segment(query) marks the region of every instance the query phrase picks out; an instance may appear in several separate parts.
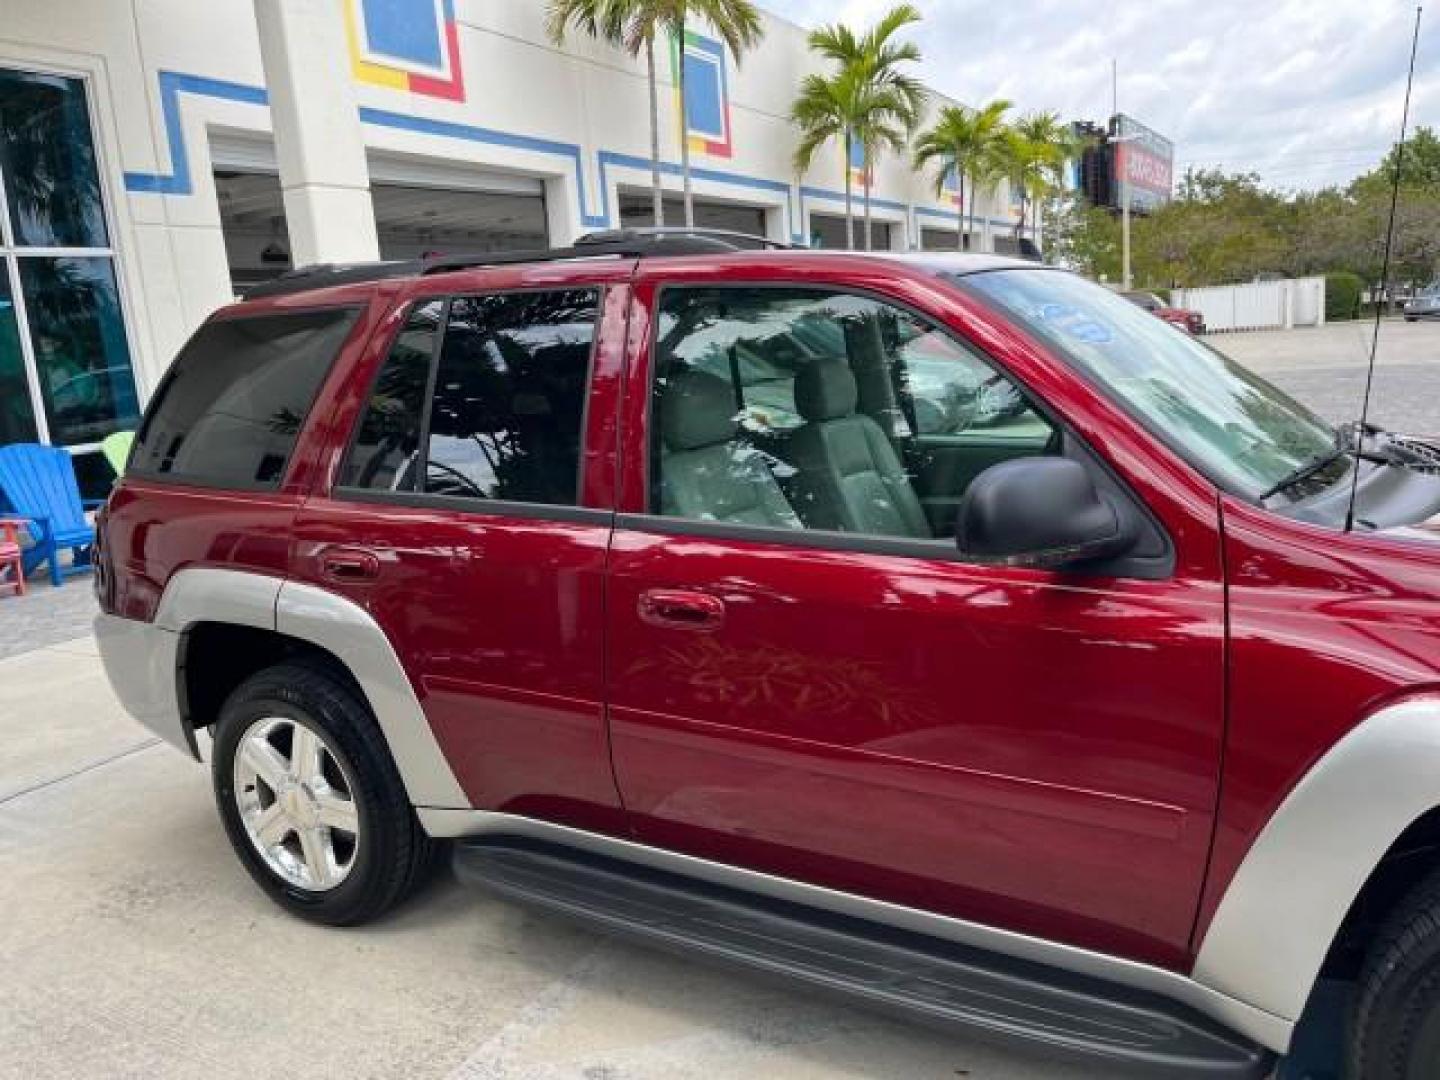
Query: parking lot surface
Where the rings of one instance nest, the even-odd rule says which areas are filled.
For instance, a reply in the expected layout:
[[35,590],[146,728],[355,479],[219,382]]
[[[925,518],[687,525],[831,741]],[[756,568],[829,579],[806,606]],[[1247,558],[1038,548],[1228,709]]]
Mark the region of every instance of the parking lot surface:
[[[647,950],[458,886],[447,873],[391,918],[360,930],[325,930],[288,918],[263,899],[232,855],[211,804],[208,771],[157,743],[123,714],[110,692],[91,641],[73,636],[90,611],[89,582],[77,578],[55,594],[42,587],[27,601],[0,600],[0,1035],[0,1078],[265,1076],[595,1080],[850,1077],[1070,1080],[1105,1075],[942,1034],[774,982]],[[1321,331],[1215,336],[1211,343],[1254,366],[1338,421],[1357,412],[1369,330],[1346,324]],[[1374,416],[1382,423],[1417,431],[1439,431],[1440,326],[1385,326]]]
[[[1204,340],[1272,381],[1336,424],[1358,418],[1375,323],[1371,321],[1329,324],[1322,329],[1208,335]],[[1411,434],[1440,435],[1440,321],[1408,323],[1397,319],[1383,321],[1380,329],[1370,419],[1381,426]]]

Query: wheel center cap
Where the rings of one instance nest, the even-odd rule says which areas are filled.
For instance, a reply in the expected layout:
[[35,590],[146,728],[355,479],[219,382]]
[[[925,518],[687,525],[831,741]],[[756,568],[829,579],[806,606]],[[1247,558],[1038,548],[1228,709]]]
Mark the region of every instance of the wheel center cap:
[[280,800],[285,813],[297,826],[311,828],[318,824],[318,802],[306,786],[298,782],[287,787],[280,795]]

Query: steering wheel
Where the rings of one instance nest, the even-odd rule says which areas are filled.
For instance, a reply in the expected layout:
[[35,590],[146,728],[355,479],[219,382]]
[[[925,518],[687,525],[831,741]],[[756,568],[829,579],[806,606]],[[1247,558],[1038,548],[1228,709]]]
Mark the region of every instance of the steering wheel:
[[[426,466],[427,477],[425,489],[427,493],[446,495],[462,494],[481,499],[489,499],[490,495],[469,477],[459,470],[440,462],[427,461]],[[449,478],[451,490],[436,490],[432,487],[429,474],[432,470],[440,473]]]

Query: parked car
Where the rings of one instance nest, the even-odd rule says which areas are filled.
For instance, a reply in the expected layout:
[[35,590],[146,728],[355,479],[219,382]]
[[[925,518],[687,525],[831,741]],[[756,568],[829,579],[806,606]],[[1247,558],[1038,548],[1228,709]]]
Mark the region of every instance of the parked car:
[[1415,321],[1422,318],[1440,318],[1440,283],[1439,281],[1417,291],[1403,306],[1403,314],[1406,321]]
[[1157,317],[1194,335],[1202,335],[1206,329],[1201,312],[1171,306],[1154,293],[1143,291],[1128,291],[1121,294],[1129,301],[1141,307]]
[[543,255],[494,255],[292,273],[211,316],[181,351],[151,400],[126,469],[98,518],[96,631],[112,686],[136,719],[197,760],[205,729],[218,811],[237,857],[283,909],[326,925],[373,920],[416,887],[446,841],[461,875],[506,895],[663,945],[686,947],[943,1023],[1154,1075],[1262,1076],[1286,1048],[1318,978],[1356,981],[1346,1054],[1363,1080],[1432,1076],[1440,1025],[1440,450],[1375,430],[1336,430],[1273,387],[1110,292],[1065,271],[992,255],[741,251],[700,234],[623,233]]

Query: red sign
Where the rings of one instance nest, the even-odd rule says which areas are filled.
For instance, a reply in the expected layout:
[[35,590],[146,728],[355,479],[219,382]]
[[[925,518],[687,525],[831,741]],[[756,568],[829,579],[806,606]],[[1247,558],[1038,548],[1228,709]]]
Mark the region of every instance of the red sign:
[[1172,166],[1170,161],[1150,153],[1142,147],[1122,144],[1116,148],[1120,156],[1119,169],[1130,185],[1168,197],[1172,190]]

